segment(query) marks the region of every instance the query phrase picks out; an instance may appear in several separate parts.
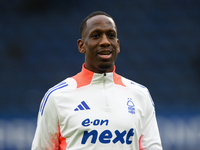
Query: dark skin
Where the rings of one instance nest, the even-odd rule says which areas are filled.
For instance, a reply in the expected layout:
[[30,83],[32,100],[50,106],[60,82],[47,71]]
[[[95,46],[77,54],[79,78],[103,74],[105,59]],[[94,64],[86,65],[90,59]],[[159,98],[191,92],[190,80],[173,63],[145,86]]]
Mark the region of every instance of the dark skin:
[[117,33],[115,24],[112,18],[102,15],[97,15],[87,20],[86,24],[87,24],[86,28],[83,33],[82,37],[83,38],[78,40],[78,48],[81,53],[85,54],[85,68],[89,70],[96,73],[101,73],[112,72],[114,68],[114,64],[118,54],[120,52],[119,43],[119,39],[117,39]]

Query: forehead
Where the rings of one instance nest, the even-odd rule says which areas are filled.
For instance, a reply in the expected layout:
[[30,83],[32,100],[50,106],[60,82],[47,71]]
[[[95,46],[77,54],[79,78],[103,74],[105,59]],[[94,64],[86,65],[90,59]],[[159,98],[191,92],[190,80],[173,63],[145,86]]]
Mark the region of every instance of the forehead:
[[86,33],[88,33],[88,34],[93,31],[96,30],[112,30],[116,31],[116,27],[115,23],[112,18],[109,17],[104,15],[99,15],[95,16],[87,20],[86,25],[87,23],[86,28]]

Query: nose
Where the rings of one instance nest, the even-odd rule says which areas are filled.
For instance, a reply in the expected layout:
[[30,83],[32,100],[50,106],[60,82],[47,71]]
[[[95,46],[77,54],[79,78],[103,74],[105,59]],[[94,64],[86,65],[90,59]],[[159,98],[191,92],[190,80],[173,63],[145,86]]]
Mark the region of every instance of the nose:
[[107,34],[103,34],[102,36],[99,44],[101,45],[99,46],[109,46],[110,45],[110,41],[109,41],[107,36],[105,35]]

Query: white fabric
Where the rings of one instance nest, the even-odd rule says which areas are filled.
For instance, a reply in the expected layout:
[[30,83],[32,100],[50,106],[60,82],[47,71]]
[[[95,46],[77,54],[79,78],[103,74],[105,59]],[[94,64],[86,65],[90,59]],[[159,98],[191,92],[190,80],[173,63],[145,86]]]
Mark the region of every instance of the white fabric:
[[[59,137],[62,136],[67,145],[66,150],[139,150],[139,145],[141,144],[141,150],[162,150],[161,142],[156,120],[154,105],[147,88],[123,77],[121,77],[122,83],[126,86],[114,83],[113,75],[115,72],[103,74],[94,73],[91,82],[87,85],[77,88],[77,84],[78,84],[74,78],[68,78],[59,84],[50,89],[45,95],[41,103],[40,110],[38,114],[38,121],[35,136],[32,145],[32,150],[50,150],[59,149]],[[138,143],[141,137],[141,143]]]

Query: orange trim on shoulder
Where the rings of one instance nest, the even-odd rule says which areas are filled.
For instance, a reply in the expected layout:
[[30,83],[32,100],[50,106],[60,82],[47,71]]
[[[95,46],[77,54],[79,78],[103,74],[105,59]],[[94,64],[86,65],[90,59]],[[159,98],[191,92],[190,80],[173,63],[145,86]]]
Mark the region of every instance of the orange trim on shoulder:
[[83,86],[89,85],[91,83],[93,76],[94,73],[90,71],[85,68],[84,64],[83,63],[82,70],[82,71],[74,76],[72,78],[76,80],[77,84],[77,88],[79,88]]
[[62,137],[60,129],[60,126],[59,128],[59,150],[66,150],[67,147],[66,138]]
[[123,83],[121,77],[121,76],[114,72],[113,73],[113,80],[115,84],[121,85],[125,87],[126,87]]

